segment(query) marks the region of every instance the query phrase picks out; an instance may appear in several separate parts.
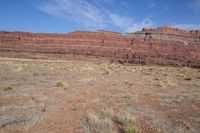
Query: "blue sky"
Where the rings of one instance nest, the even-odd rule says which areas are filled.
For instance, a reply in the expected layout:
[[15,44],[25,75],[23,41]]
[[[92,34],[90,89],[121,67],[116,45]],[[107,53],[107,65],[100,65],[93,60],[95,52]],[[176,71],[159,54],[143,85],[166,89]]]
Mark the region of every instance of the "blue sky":
[[66,33],[77,30],[97,30],[101,29],[106,30],[110,30],[124,33],[137,31],[142,29],[144,27],[157,27],[163,25],[168,25],[179,28],[186,29],[200,29],[200,0],[0,0],[0,30],[13,31],[45,32],[54,33]]

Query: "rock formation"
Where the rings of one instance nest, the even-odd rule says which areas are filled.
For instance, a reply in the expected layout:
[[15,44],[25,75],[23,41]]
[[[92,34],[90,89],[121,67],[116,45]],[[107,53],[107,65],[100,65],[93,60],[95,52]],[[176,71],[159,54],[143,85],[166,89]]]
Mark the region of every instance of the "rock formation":
[[141,31],[133,33],[128,33],[127,35],[123,35],[119,33],[100,30],[95,32],[85,31],[78,31],[72,32],[68,34],[53,34],[39,33],[17,32],[0,32],[0,51],[4,50],[5,51],[33,52],[35,52],[65,54],[84,55],[88,56],[105,57],[111,60],[115,60],[121,63],[131,63],[152,64],[182,66],[200,67],[200,31],[198,30],[189,31],[172,28],[173,27],[164,26],[154,29],[144,29]]

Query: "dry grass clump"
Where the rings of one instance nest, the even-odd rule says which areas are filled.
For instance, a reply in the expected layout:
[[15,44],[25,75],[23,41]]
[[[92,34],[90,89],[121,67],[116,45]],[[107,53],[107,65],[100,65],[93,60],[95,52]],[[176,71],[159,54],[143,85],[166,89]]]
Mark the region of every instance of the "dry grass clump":
[[112,123],[111,119],[107,118],[102,118],[96,115],[92,115],[92,114],[90,115],[85,119],[84,124],[85,133],[112,133]]
[[41,112],[46,112],[46,108],[42,108]]
[[63,88],[64,91],[68,91],[69,89],[68,84],[63,83],[62,81],[58,81],[56,84],[56,87]]
[[108,110],[103,110],[96,114],[89,114],[85,119],[83,122],[83,125],[86,133],[138,133],[138,132],[135,126],[135,121],[132,117],[128,116],[129,115],[123,116],[113,115],[112,111]]
[[151,72],[155,69],[153,68],[148,68],[147,70],[150,72]]
[[64,83],[61,81],[60,81],[56,83],[56,87],[64,87]]
[[113,117],[112,118],[113,122],[116,124],[118,128],[120,133],[138,133],[138,132],[135,126],[135,122],[134,118],[127,116],[121,117],[115,116]]
[[7,91],[13,90],[14,89],[10,86],[5,86],[7,87],[0,87],[0,90]]
[[103,75],[109,75],[111,73],[109,71],[105,69],[105,73],[104,71]]
[[29,121],[30,118],[28,118],[25,116],[1,116],[0,127],[1,128],[3,128],[9,125],[13,125],[17,124],[24,123],[27,121]]
[[32,101],[35,101],[36,99],[33,95],[31,98]]
[[70,88],[64,87],[64,91],[68,91],[69,89]]
[[124,81],[125,85],[129,86],[129,87],[133,85],[134,84],[127,81]]
[[83,123],[85,131],[85,133],[113,133],[113,123],[111,119],[113,113],[112,110],[108,109],[105,109],[101,111],[96,114],[92,113],[88,115],[85,119]]
[[34,77],[39,76],[39,73],[33,73],[33,75]]
[[190,77],[185,77],[184,80],[192,80],[192,78]]

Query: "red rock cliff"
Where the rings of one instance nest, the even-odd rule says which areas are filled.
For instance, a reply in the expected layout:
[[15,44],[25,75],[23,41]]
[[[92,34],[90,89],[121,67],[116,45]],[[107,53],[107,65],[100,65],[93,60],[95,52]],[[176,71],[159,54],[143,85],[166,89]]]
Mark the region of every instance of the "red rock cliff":
[[38,33],[16,32],[0,32],[0,50],[28,52],[58,53],[63,54],[87,55],[92,56],[106,57],[110,59],[118,60],[122,62],[148,64],[173,65],[180,66],[187,66],[200,67],[200,31],[189,31],[181,30],[165,26],[154,29],[143,29],[142,31],[133,33],[128,33],[126,36],[116,32],[100,31],[93,32],[87,31],[78,31],[72,32],[68,34],[44,34]]

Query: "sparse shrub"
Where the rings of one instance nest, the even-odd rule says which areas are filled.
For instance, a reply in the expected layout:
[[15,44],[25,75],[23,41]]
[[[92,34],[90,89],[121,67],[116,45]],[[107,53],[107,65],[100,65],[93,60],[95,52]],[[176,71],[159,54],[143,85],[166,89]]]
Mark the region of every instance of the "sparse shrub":
[[133,85],[134,84],[127,81],[124,81],[125,85],[128,85],[129,87]]
[[128,116],[122,117],[115,116],[113,117],[112,118],[113,122],[118,125],[120,132],[121,133],[138,133],[137,129],[135,127],[135,121],[132,117]]
[[130,82],[124,81],[125,85],[128,85],[129,83]]
[[33,76],[35,77],[40,75],[38,73],[34,73]]
[[157,74],[159,74],[159,72],[154,72]]
[[109,107],[105,108],[104,110],[102,110],[99,112],[98,113],[99,118],[103,119],[107,118],[111,118],[113,114],[113,109],[112,111],[111,107]]
[[185,77],[184,80],[192,80],[192,78],[190,77]]
[[109,75],[110,74],[108,70],[105,70],[104,75]]
[[200,76],[198,76],[197,79],[200,79]]
[[135,126],[135,121],[132,117],[126,116],[127,117],[119,116],[113,116],[113,112],[108,110],[107,111],[103,110],[98,113],[98,115],[91,114],[87,117],[85,118],[83,122],[84,128],[86,133],[112,133],[117,132],[113,130],[113,126],[115,125],[116,126],[119,133],[138,133],[138,132]]
[[126,95],[121,98],[130,99],[131,99],[131,97],[127,95]]
[[42,112],[46,112],[46,108],[44,108],[40,111]]
[[120,64],[124,64],[126,62],[122,60],[118,60],[118,61]]
[[64,90],[65,91],[69,90],[69,88],[65,87]]
[[116,83],[113,83],[113,86],[116,86]]
[[155,78],[155,80],[160,80],[157,78]]
[[153,68],[151,68],[147,69],[151,72],[153,71]]
[[64,87],[64,83],[60,81],[56,83],[56,87]]
[[0,127],[1,128],[2,128],[6,127],[5,123],[4,125],[3,123]]
[[85,133],[110,133],[114,132],[112,131],[113,125],[111,124],[113,124],[111,119],[106,117],[98,116],[99,115],[90,114],[89,116],[84,119],[83,123],[85,131]]
[[8,87],[5,87],[1,90],[5,91],[9,91],[13,89],[11,86],[6,86]]
[[111,59],[109,63],[111,64],[115,61]]
[[77,111],[77,109],[78,108],[74,107],[70,109],[73,111]]
[[36,98],[35,97],[31,97],[32,100],[34,101]]
[[163,76],[167,76],[167,74],[163,74]]

